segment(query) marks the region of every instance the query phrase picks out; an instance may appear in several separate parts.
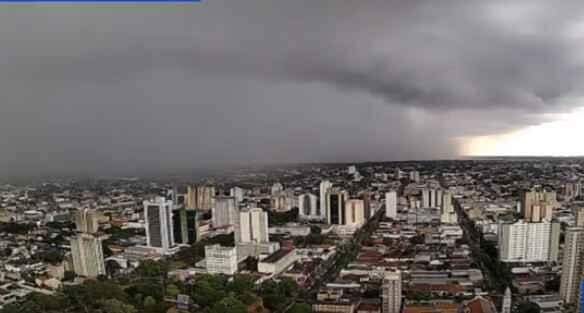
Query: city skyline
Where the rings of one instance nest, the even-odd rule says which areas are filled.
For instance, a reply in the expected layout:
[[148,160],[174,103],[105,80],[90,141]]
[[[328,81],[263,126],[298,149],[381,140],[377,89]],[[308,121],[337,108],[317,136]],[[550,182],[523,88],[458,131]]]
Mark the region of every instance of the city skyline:
[[343,162],[442,159],[481,155],[584,155],[584,149],[575,144],[581,118],[582,59],[578,54],[583,31],[581,20],[584,6],[573,0],[556,4],[544,1],[451,1],[447,3],[399,1],[305,1],[283,2],[213,0],[179,7],[165,6],[162,11],[140,6],[127,11],[93,6],[50,7],[14,6],[0,13],[0,37],[5,47],[0,55],[4,70],[0,77],[0,90],[3,96],[0,147],[0,174],[4,176],[40,174],[107,174],[190,168],[222,167],[236,163]]
[[580,144],[584,128],[584,6],[581,1],[517,0],[301,0],[287,1],[253,0],[81,0],[6,0],[0,16],[0,313],[584,313],[584,145]]

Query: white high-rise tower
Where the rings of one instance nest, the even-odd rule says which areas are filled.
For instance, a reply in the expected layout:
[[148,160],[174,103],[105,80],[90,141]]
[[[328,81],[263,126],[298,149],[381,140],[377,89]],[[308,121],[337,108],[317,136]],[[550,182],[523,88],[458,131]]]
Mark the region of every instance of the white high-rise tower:
[[382,313],[401,313],[402,291],[401,272],[393,272],[391,273],[386,273],[383,281],[382,290]]
[[388,218],[396,219],[397,217],[397,193],[394,191],[390,191],[385,194],[385,216]]
[[167,253],[170,248],[174,245],[173,234],[172,214],[173,208],[173,202],[163,197],[157,197],[151,201],[143,201],[144,209],[144,216],[146,224],[146,233],[148,246],[158,249],[162,254]]
[[81,233],[71,238],[71,248],[74,270],[77,275],[90,278],[94,278],[100,275],[106,275],[102,244],[102,238],[99,237],[92,234]]
[[98,233],[98,213],[94,210],[83,209],[75,212],[75,219],[77,234],[71,238],[70,243],[74,270],[77,275],[90,278],[94,278],[100,275],[106,274],[103,252],[102,243],[103,238]]
[[242,212],[240,214],[239,227],[238,231],[240,235],[236,236],[238,242],[245,243],[265,243],[269,242],[268,223],[268,217],[267,212],[265,212],[260,208],[255,208],[248,211]]
[[326,214],[327,214],[328,210],[327,203],[327,194],[329,191],[333,186],[333,185],[330,181],[326,180],[325,180],[320,183],[320,195],[319,193],[320,199],[319,197],[320,203],[320,210],[321,216],[324,220],[328,218]]
[[580,282],[581,284],[584,258],[584,228],[580,227],[567,228],[562,265],[562,273],[560,287],[560,296],[565,304],[573,304],[578,301]]

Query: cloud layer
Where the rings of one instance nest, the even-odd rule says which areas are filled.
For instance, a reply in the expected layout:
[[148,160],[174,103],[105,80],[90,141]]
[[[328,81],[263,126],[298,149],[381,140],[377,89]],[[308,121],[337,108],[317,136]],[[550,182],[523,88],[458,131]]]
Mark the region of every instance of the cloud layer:
[[327,161],[411,159],[452,157],[459,154],[458,137],[493,134],[541,122],[545,113],[566,111],[577,105],[572,100],[581,95],[583,60],[581,56],[584,6],[576,1],[467,1],[306,0],[288,1],[246,0],[209,0],[197,5],[157,6],[12,6],[0,12],[0,93],[3,97],[0,118],[0,173],[99,173],[134,172],[146,169],[173,169],[248,162]]

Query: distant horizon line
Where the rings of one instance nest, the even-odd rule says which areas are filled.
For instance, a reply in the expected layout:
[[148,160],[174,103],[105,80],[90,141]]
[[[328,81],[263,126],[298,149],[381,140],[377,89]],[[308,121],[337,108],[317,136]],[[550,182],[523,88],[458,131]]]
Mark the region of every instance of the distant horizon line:
[[338,166],[347,165],[397,163],[432,162],[465,161],[471,161],[506,160],[510,161],[519,160],[584,160],[584,155],[567,156],[537,155],[524,156],[520,155],[485,155],[479,156],[473,155],[448,158],[424,159],[410,159],[375,161],[344,161],[282,162],[213,164],[208,164],[207,166],[187,167],[178,168],[133,170],[126,173],[122,171],[113,171],[109,173],[100,174],[97,170],[80,171],[77,173],[70,173],[64,172],[60,173],[38,172],[35,174],[3,174],[1,184],[9,184],[16,181],[33,181],[71,179],[119,179],[138,178],[142,179],[158,177],[163,178],[177,177],[216,176],[218,172],[225,171],[243,170],[246,168],[266,168],[298,166],[323,165],[334,165]]

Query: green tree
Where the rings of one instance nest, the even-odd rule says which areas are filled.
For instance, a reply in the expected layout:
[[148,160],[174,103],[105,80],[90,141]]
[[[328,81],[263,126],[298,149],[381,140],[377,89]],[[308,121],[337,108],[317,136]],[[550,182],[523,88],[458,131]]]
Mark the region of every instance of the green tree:
[[107,300],[102,300],[98,301],[98,305],[101,312],[106,313],[138,313],[137,309],[133,306],[120,301],[115,299],[109,299]]
[[225,312],[234,313],[247,313],[247,307],[240,301],[231,295],[214,304],[211,309],[209,313],[227,313]]
[[169,284],[166,289],[166,294],[168,297],[175,298],[179,293],[180,295],[180,290],[177,286],[173,284]]
[[311,313],[312,311],[311,305],[302,303],[297,303],[292,306],[288,312],[289,313]]
[[254,279],[251,277],[247,275],[236,275],[233,279],[232,281],[227,284],[227,290],[235,293],[236,294],[240,294],[253,289],[255,288]]
[[192,297],[194,302],[199,305],[203,307],[210,307],[220,300],[226,296],[226,292],[222,286],[218,285],[212,280],[203,279],[198,281],[194,284]]
[[156,301],[153,297],[149,296],[148,296],[144,299],[143,306],[146,307],[152,306],[156,305],[157,302]]
[[[137,282],[128,287],[125,291],[131,299],[136,299],[136,295],[139,294],[142,298],[151,297],[157,300],[162,300],[163,296],[163,287],[161,281],[149,279]],[[135,304],[140,304],[139,302]]]
[[136,272],[139,276],[146,277],[159,277],[166,276],[168,271],[168,265],[164,262],[160,262],[149,260],[145,260],[147,261],[142,262],[136,270]]

